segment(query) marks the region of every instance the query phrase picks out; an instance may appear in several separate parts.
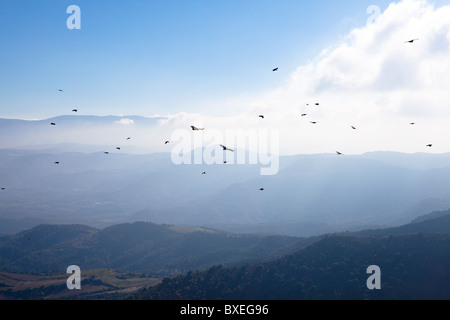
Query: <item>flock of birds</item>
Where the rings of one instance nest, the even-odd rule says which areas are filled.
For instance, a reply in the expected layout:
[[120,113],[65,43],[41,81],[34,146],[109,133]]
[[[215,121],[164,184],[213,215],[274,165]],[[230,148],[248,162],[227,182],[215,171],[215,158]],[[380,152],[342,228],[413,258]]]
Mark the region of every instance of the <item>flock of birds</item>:
[[[234,150],[225,146],[221,144],[220,147],[225,151],[234,152]],[[202,131],[206,128],[201,128],[194,126],[189,127],[194,131]],[[419,40],[418,38],[409,40],[404,43],[413,43]],[[340,156],[344,154],[340,151],[336,151],[336,154]],[[265,115],[261,114],[258,117],[265,120]],[[277,67],[271,70],[274,72],[276,72],[280,69]],[[301,117],[305,117],[309,114],[305,113],[301,113]],[[319,122],[315,121],[310,121],[311,124],[315,125]],[[79,109],[75,108],[71,112],[77,113]],[[428,144],[425,146],[429,148],[433,147],[433,144]],[[313,104],[317,107],[320,106],[320,103],[317,102]],[[50,125],[52,126],[56,126],[56,122],[51,122]],[[55,161],[54,164],[56,165],[60,165],[60,161]],[[58,92],[64,93],[64,89],[58,89]],[[351,127],[354,130],[358,130],[353,124]],[[170,141],[166,139],[165,143],[166,145],[170,143]],[[205,175],[208,173],[204,170],[201,175]],[[120,151],[122,147],[116,147],[116,150]],[[104,154],[108,155],[110,152],[105,150]],[[6,190],[6,187],[2,187],[1,190],[4,191]],[[417,123],[411,122],[410,125],[414,125]],[[264,191],[264,188],[260,188],[259,191]],[[131,137],[127,137],[127,141],[131,139]],[[223,162],[225,165],[227,162],[225,159]],[[311,105],[308,102],[306,105],[307,106]]]

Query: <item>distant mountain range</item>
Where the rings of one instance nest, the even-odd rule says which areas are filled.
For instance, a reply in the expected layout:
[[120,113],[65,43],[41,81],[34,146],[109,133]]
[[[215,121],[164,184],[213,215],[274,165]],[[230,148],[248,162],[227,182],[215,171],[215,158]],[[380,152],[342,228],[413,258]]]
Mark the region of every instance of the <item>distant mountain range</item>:
[[[153,152],[157,149],[153,149],[145,142],[153,140],[153,136],[158,137],[158,131],[154,131],[162,117],[155,117],[151,118],[131,115],[127,116],[96,116],[79,114],[59,116],[47,119],[37,120],[5,119],[0,118],[0,134],[3,138],[0,142],[0,149],[7,149],[11,148],[18,149],[47,150],[55,152],[62,152],[73,151],[88,152],[103,151],[102,147],[114,147],[129,137],[133,137],[134,143],[128,147],[128,152],[137,153]],[[160,140],[167,138],[160,135]]]
[[[170,153],[159,153],[135,155],[116,150],[107,155],[101,150],[92,153],[5,149],[0,151],[0,187],[6,189],[0,191],[0,233],[14,233],[43,223],[82,224],[100,228],[119,223],[143,221],[181,225],[201,226],[239,233],[264,233],[306,237],[330,232],[353,231],[368,228],[397,226],[408,222],[427,212],[450,209],[450,166],[446,166],[447,155],[402,155],[397,165],[392,164],[392,153],[339,157],[328,155],[280,157],[280,172],[274,176],[260,176],[260,166],[227,164],[207,165],[174,165]],[[418,162],[426,162],[427,169],[417,169]]]
[[[390,152],[373,152],[360,155],[339,156],[332,154],[281,156],[279,173],[273,176],[260,176],[261,165],[228,163],[189,165],[175,165],[172,160],[172,145],[164,142],[170,138],[160,130],[160,123],[164,118],[70,115],[35,121],[0,119],[0,134],[4,137],[0,142],[0,189],[0,224],[0,233],[11,234],[42,224],[80,224],[101,228],[116,224],[149,221],[160,224],[200,226],[237,233],[259,233],[306,237],[332,232],[355,231],[370,228],[400,226],[426,213],[450,208],[450,154],[405,154]],[[223,153],[219,146],[216,152]]]

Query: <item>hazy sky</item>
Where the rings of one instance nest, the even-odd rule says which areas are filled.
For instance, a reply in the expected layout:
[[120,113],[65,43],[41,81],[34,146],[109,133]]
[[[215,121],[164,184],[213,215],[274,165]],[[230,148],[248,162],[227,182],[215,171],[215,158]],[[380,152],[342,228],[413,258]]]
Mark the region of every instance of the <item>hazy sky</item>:
[[[208,111],[211,115],[228,112],[215,107],[216,103],[252,94],[257,95],[284,83],[295,69],[316,56],[324,48],[335,43],[352,29],[365,24],[368,17],[365,9],[375,1],[350,0],[346,1],[254,0],[129,0],[125,1],[83,0],[60,1],[50,0],[5,0],[0,2],[1,39],[0,64],[1,70],[0,117],[43,118],[66,112],[67,107],[77,106],[87,114],[105,115],[114,114],[137,114],[147,116],[166,113]],[[81,8],[81,30],[70,30],[66,28],[67,7],[74,4]],[[376,1],[383,11],[387,6],[389,1]],[[274,75],[270,72],[275,66],[280,68],[279,74]],[[57,94],[60,87],[65,89],[64,98]]]
[[[267,126],[281,131],[283,153],[304,153],[331,152],[338,148],[345,153],[358,153],[375,150],[390,150],[410,152],[431,151],[423,146],[434,143],[434,152],[449,152],[450,115],[450,1],[407,0],[394,2],[369,0],[323,1],[278,0],[156,1],[133,0],[123,1],[83,0],[61,1],[4,0],[0,2],[0,118],[41,119],[69,113],[72,108],[78,108],[80,114],[99,115],[116,115],[169,116],[169,122],[160,125],[193,123],[222,130],[231,124],[238,128],[258,127],[257,115],[265,113]],[[75,4],[81,8],[81,30],[69,30],[66,25],[68,6]],[[380,7],[380,15],[374,21],[376,11],[367,12],[370,5]],[[322,103],[319,108],[305,106],[316,102]],[[420,39],[411,45],[404,41],[416,38]],[[350,128],[351,124],[358,128],[358,135]],[[309,121],[317,121],[318,125],[312,128]],[[417,122],[413,132],[409,122]],[[308,117],[300,117],[300,113],[308,113]]]

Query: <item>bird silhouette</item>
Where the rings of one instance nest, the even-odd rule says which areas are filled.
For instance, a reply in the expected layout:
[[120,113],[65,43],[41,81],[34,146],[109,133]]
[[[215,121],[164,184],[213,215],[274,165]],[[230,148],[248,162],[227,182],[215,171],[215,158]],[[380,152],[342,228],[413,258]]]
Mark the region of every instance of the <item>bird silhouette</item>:
[[202,175],[206,175],[207,173],[206,172],[202,172]]
[[261,188],[258,190],[263,191],[264,191],[264,188]]
[[429,144],[426,146],[431,148],[433,145],[431,144]]
[[194,126],[191,126],[192,130],[195,131],[201,131],[205,129],[203,128],[198,128]]
[[55,125],[57,124],[52,122],[51,125],[53,126],[57,126]]
[[3,191],[7,189],[4,187],[2,187],[1,190],[3,190]]
[[64,92],[64,90],[60,89],[57,90],[60,92]]
[[108,155],[109,153],[110,152],[105,152],[103,153]]
[[171,142],[169,141],[165,141],[165,144],[169,144]]
[[411,125],[415,125],[415,123],[413,122],[411,123],[409,124]]
[[121,148],[120,147],[116,147],[117,150],[121,150]]
[[131,138],[132,137],[128,137],[127,140],[130,140]]
[[356,130],[356,127],[352,126],[350,127],[354,130]]
[[337,156],[338,155],[342,155],[342,153],[338,151],[336,151]]
[[265,118],[264,115],[259,115],[259,119],[260,118],[264,119]]
[[220,146],[222,147],[224,151],[229,151],[234,152],[234,150],[226,147],[227,146],[225,146],[221,144]]
[[273,71],[274,72],[278,71],[279,68],[277,67],[278,68],[274,68]]
[[413,43],[418,40],[419,40],[417,37],[416,39],[412,39],[412,40],[405,41],[405,43]]
[[78,109],[73,109],[72,112],[78,112]]
[[307,116],[307,114],[301,114],[302,117]]
[[317,122],[313,121],[309,123],[313,124],[317,124]]
[[321,105],[319,103],[315,103],[316,107],[317,106]]
[[58,161],[54,162],[54,164],[59,165],[60,163],[61,162]]

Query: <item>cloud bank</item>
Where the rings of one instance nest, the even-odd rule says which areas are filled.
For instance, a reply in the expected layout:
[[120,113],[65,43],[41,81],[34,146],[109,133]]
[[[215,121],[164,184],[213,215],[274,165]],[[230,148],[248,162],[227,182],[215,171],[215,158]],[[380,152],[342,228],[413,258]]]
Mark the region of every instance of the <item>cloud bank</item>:
[[[408,152],[450,152],[450,145],[446,145],[450,131],[450,13],[450,5],[437,8],[428,0],[405,0],[390,5],[374,22],[353,30],[337,44],[323,50],[321,54],[292,72],[283,86],[256,96],[234,101],[228,105],[221,103],[210,108],[228,108],[234,110],[238,106],[242,112],[225,117],[186,114],[173,115],[160,126],[179,126],[187,123],[222,130],[233,128],[272,128],[280,131],[280,152],[286,154],[334,152],[338,150],[347,154],[381,150]],[[433,149],[427,149],[426,145],[433,143]],[[416,38],[420,39],[412,43],[406,41]],[[265,115],[264,121],[257,116],[261,114]]]

